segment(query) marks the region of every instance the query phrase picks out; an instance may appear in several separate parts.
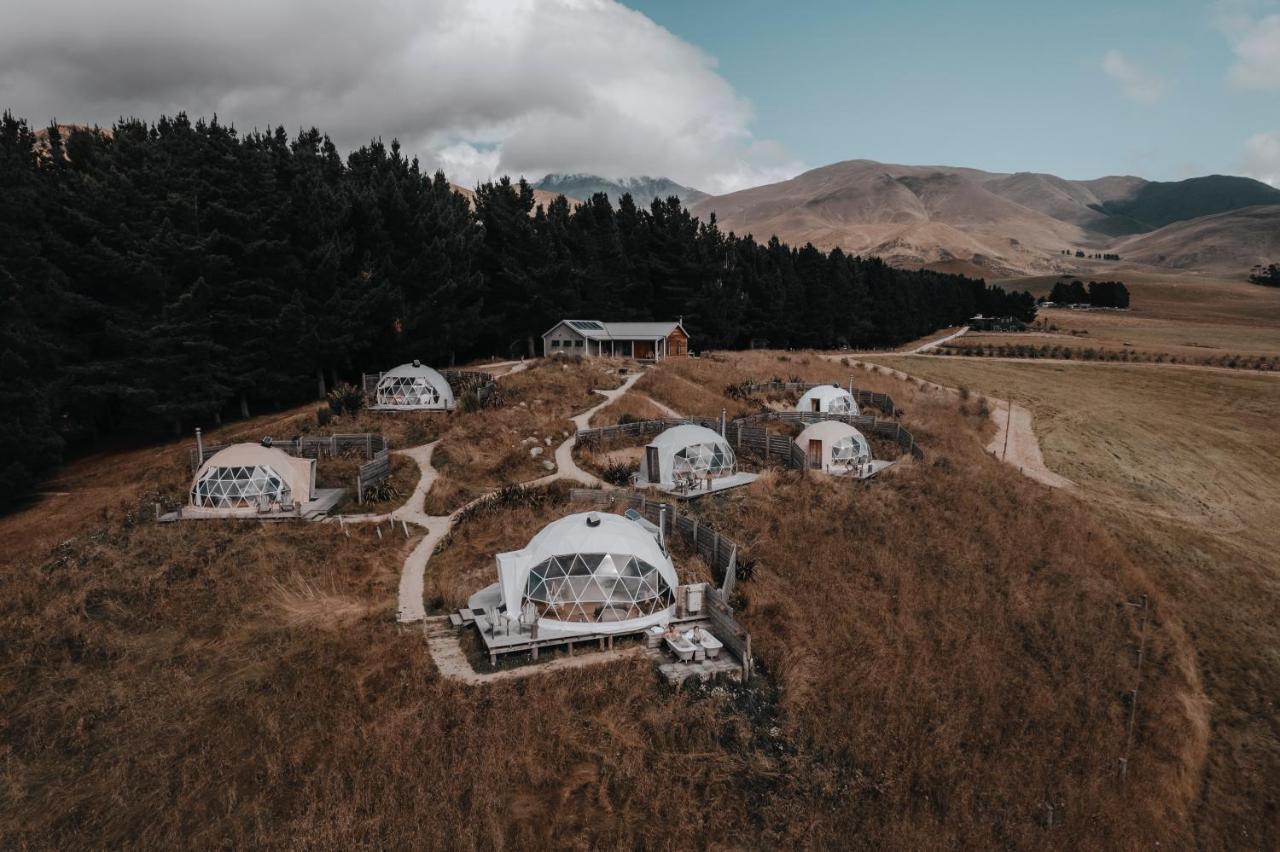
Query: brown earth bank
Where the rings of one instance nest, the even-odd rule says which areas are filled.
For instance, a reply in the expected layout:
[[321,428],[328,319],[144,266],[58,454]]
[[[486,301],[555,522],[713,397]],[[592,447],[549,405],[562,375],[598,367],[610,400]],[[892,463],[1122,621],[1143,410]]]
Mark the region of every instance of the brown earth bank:
[[[743,543],[743,572],[735,603],[753,635],[760,671],[749,685],[672,690],[636,658],[474,688],[441,678],[420,634],[394,625],[398,568],[417,537],[377,537],[370,527],[246,522],[158,525],[149,521],[154,494],[181,495],[188,476],[179,445],[83,460],[67,470],[66,495],[0,521],[9,564],[0,579],[0,720],[5,775],[0,834],[5,846],[566,846],[584,848],[648,845],[1090,848],[1189,844],[1204,752],[1204,712],[1193,651],[1164,592],[1143,575],[1145,552],[1110,531],[1079,500],[1032,483],[982,452],[991,424],[968,402],[864,371],[857,384],[892,393],[929,456],[865,484],[773,472],[735,495],[696,505],[703,519]],[[714,413],[734,402],[723,390],[743,377],[846,381],[850,368],[812,354],[736,353],[664,365],[646,377],[646,393],[681,412]],[[545,505],[466,522],[452,533],[428,567],[427,594],[444,606],[492,580],[492,550],[522,544],[551,512]],[[555,420],[589,399],[591,383],[617,384],[582,369],[547,415]],[[547,399],[552,380],[532,369],[534,385],[507,398]],[[1145,595],[1153,603],[1144,643],[1141,613],[1127,604]]]

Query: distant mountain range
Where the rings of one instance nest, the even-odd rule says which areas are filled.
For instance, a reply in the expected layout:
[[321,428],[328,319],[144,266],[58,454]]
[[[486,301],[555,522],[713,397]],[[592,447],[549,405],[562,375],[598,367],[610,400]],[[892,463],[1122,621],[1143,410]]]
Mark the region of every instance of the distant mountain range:
[[629,193],[638,206],[648,207],[655,198],[679,197],[686,205],[708,198],[707,193],[677,183],[667,178],[646,176],[611,179],[585,174],[549,174],[533,185],[534,189],[554,194],[562,194],[569,198],[585,200],[597,193],[606,193],[615,206],[623,194]]
[[815,169],[786,181],[691,202],[691,211],[703,217],[715,211],[722,228],[766,240],[775,235],[787,242],[882,256],[896,265],[929,267],[992,276],[1078,270],[1075,252],[1119,254],[1126,261],[1190,269],[1232,273],[1280,258],[1280,190],[1252,179],[1217,175],[1174,182],[1153,182],[1126,175],[1077,182],[1046,174],[1024,173],[1006,174],[946,166],[903,166],[858,159]]

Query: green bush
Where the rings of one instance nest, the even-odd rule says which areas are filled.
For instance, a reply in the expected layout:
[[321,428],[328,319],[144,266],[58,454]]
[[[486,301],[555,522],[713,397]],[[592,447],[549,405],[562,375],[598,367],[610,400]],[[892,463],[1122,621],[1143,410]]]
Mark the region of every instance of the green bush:
[[364,407],[364,395],[363,391],[348,383],[337,384],[328,394],[329,405],[335,414],[352,414]]

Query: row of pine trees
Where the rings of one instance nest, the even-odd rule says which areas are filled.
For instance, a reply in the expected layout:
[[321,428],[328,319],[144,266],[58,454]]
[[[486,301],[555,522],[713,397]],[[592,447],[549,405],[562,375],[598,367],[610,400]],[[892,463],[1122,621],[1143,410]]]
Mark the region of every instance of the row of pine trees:
[[415,358],[438,365],[484,356],[533,354],[538,336],[560,318],[671,319],[682,315],[696,349],[743,347],[759,340],[776,347],[888,346],[981,313],[1032,317],[1034,301],[960,276],[897,270],[875,260],[735,236],[691,216],[675,197],[639,209],[627,196],[614,205],[602,194],[572,206],[563,198],[537,207],[529,185],[504,179],[477,187],[473,203],[438,174],[426,174],[395,144],[371,143],[343,157],[328,137],[313,129],[291,137],[282,129],[244,134],[216,120],[123,120],[105,132],[51,128],[37,135],[26,122],[6,112],[0,122],[0,505],[28,492],[72,448],[121,432],[159,433],[312,399],[333,383]]

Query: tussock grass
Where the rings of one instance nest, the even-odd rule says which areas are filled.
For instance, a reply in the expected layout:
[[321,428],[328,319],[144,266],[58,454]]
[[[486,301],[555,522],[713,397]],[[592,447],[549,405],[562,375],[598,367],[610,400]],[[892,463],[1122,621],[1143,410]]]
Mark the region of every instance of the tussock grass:
[[[399,568],[413,541],[358,526],[245,522],[162,525],[148,523],[150,493],[183,491],[187,474],[175,451],[149,449],[73,467],[65,517],[83,519],[50,542],[30,535],[49,520],[22,515],[0,520],[0,541],[11,543],[13,569],[0,573],[0,739],[5,750],[0,835],[6,846],[404,847],[463,841],[474,846],[840,846],[852,843],[889,848],[1189,845],[1186,828],[1205,731],[1191,656],[1174,612],[1144,578],[1125,547],[1075,500],[1034,485],[981,453],[985,423],[959,414],[957,400],[878,375],[866,377],[897,397],[930,457],[868,486],[769,470],[751,487],[689,506],[744,546],[739,615],[752,631],[760,672],[748,688],[669,690],[645,661],[627,660],[475,689],[440,678],[419,635],[393,625]],[[570,509],[555,502],[477,515],[458,528],[427,568],[427,603],[454,605],[493,580],[493,553],[522,545],[546,522]],[[1115,760],[1123,747],[1139,622],[1126,601],[1145,592],[1155,603],[1128,784],[1117,783]],[[712,392],[744,374],[764,375],[765,352],[696,368]],[[792,352],[786,369],[816,380],[841,367]],[[704,571],[675,547],[687,577]],[[114,490],[146,474],[146,488]]]
[[616,425],[626,417],[631,421],[660,419],[668,415],[642,394],[629,391],[592,416],[590,426],[597,427]]

